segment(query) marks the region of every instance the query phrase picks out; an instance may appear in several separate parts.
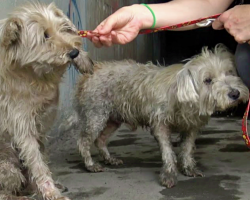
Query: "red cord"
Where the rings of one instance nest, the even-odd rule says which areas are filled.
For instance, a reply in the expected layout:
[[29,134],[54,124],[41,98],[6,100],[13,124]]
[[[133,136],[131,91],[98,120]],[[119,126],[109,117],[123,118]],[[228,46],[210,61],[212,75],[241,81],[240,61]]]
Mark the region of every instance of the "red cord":
[[[221,15],[219,14],[215,14],[217,15],[214,15],[207,17],[194,20],[182,23],[181,23],[174,25],[162,27],[153,29],[148,29],[142,30],[138,33],[141,34],[145,34],[154,33],[156,32],[170,30],[179,28],[187,26],[198,23],[199,22],[201,22],[208,19],[215,19]],[[88,30],[79,30],[78,33],[81,37],[87,37],[87,33],[90,32],[93,34],[96,34],[98,37],[98,33],[93,32]]]
[[248,117],[250,105],[250,99],[249,101],[243,117],[242,122],[242,133],[243,139],[244,139],[246,144],[248,147],[249,149],[250,147],[250,140],[247,129]]

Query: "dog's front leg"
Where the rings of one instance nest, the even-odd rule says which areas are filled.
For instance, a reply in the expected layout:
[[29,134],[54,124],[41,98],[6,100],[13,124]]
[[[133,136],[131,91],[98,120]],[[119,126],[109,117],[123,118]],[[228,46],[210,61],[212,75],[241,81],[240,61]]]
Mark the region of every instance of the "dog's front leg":
[[179,162],[181,170],[184,175],[192,177],[196,177],[200,176],[203,177],[203,175],[196,167],[196,163],[194,158],[195,142],[197,134],[197,132],[196,130],[192,130],[187,133],[184,133],[181,135],[182,139],[181,147],[181,151],[179,155]]
[[20,159],[25,160],[23,164],[29,171],[30,177],[36,184],[39,191],[42,195],[44,199],[49,200],[58,199],[56,198],[68,199],[62,197],[59,191],[55,186],[54,182],[51,176],[51,173],[47,165],[44,160],[44,158],[40,150],[40,145],[36,138],[39,138],[39,134],[37,130],[35,120],[33,116],[29,118],[21,116],[14,124],[14,142],[16,146],[20,152]]
[[169,188],[171,188],[177,184],[177,174],[178,172],[176,164],[177,160],[176,161],[176,156],[173,150],[172,151],[171,137],[170,139],[171,132],[168,127],[168,126],[163,123],[159,123],[161,124],[158,124],[154,127],[152,132],[159,144],[162,153],[163,167],[160,176],[161,184]]

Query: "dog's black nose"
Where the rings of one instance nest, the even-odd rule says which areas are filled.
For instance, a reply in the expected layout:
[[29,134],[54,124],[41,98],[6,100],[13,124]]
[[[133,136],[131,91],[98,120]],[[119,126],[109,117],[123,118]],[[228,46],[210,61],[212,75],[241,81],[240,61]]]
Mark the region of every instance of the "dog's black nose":
[[240,92],[238,90],[234,89],[229,93],[228,94],[228,95],[231,99],[236,100],[239,98],[240,94]]
[[78,49],[74,49],[69,53],[69,57],[72,59],[76,58],[79,54],[79,50]]

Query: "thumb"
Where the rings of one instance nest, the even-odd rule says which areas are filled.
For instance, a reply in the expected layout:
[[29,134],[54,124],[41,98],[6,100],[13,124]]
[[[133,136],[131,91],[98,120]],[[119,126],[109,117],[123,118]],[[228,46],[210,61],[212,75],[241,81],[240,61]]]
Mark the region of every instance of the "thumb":
[[111,32],[116,25],[117,24],[117,20],[116,17],[112,16],[111,16],[105,20],[102,24],[99,29],[99,33],[102,35],[105,35],[111,33]]
[[227,11],[222,14],[214,21],[212,25],[213,29],[217,30],[221,30],[224,29],[224,25],[225,23],[228,19],[230,15],[231,11],[232,10],[229,10]]
[[224,29],[224,24],[222,21],[221,22],[219,18],[215,20],[212,24],[213,29],[217,30],[221,30]]

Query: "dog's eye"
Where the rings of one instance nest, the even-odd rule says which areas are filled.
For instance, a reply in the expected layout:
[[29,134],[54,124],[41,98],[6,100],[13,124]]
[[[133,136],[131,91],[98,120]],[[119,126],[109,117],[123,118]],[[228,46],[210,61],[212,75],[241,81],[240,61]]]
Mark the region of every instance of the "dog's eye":
[[44,38],[47,39],[49,38],[49,34],[46,32],[44,32]]
[[206,78],[204,81],[204,83],[208,85],[212,83],[212,79],[210,78]]
[[72,34],[76,34],[76,31],[72,30],[74,29],[68,28],[66,30],[67,33]]
[[227,75],[234,75],[234,74],[233,70],[229,70],[226,74]]

